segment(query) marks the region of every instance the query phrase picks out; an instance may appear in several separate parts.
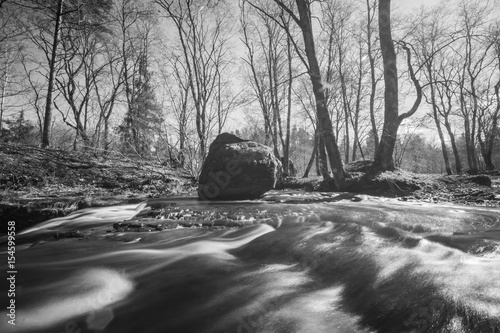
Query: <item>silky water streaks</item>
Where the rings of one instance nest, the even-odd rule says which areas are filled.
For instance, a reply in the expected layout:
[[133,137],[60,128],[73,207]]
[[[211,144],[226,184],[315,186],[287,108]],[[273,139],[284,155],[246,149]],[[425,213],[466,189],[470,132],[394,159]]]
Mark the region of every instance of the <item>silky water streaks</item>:
[[[120,206],[108,210],[88,210],[42,224],[23,234],[20,240],[26,246],[17,253],[18,285],[22,287],[17,297],[19,320],[14,332],[63,332],[69,328],[83,332],[387,332],[499,332],[500,328],[500,215],[499,209],[409,202],[360,196],[355,199],[345,195],[322,193],[270,192],[261,200],[201,203],[194,198],[174,198],[152,201],[138,207]],[[50,234],[79,230],[82,237],[54,239]],[[9,329],[2,322],[1,332]]]

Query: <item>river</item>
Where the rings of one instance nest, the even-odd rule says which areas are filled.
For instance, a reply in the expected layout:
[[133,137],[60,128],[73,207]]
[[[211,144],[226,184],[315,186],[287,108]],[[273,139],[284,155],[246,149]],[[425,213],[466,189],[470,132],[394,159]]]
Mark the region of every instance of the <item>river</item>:
[[[7,311],[3,310],[0,332],[108,332],[127,333],[172,332],[500,332],[500,209],[414,202],[344,194],[283,192],[271,192],[260,201],[202,202],[194,198],[176,198],[158,199],[140,204],[78,210],[66,217],[50,220],[18,233],[16,240],[16,326],[7,324]],[[8,270],[4,259],[0,266],[4,272]]]

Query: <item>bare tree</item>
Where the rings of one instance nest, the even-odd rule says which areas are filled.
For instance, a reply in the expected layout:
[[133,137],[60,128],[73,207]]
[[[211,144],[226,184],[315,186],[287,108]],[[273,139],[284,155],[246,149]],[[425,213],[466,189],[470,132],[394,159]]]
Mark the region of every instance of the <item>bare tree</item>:
[[[352,120],[354,106],[351,89],[353,85],[351,81],[354,79],[351,73],[353,69],[349,63],[349,54],[352,50],[352,42],[353,38],[351,26],[351,21],[354,11],[352,4],[341,0],[335,0],[322,3],[323,13],[323,25],[326,32],[330,37],[328,41],[328,59],[327,82],[331,83],[333,76],[332,69],[335,69],[337,76],[334,77],[340,82],[340,110],[338,110],[338,118],[342,125],[344,132],[343,136],[344,158],[345,163],[349,163],[350,158],[351,138],[350,124]],[[335,97],[330,92],[329,97]]]
[[43,75],[40,75],[40,70],[39,66],[31,68],[30,64],[32,61],[28,59],[26,54],[22,54],[21,59],[21,63],[25,79],[29,85],[30,94],[28,92],[28,104],[34,109],[37,119],[38,131],[41,135],[43,128],[43,118],[44,112],[42,103],[43,99],[42,97],[43,93],[44,83],[40,82],[40,76],[43,77]]
[[[63,25],[61,32],[61,48],[62,68],[58,71],[58,75],[55,79],[58,90],[64,98],[68,107],[67,108],[54,102],[54,105],[61,114],[65,123],[74,129],[76,133],[74,143],[74,149],[77,149],[77,140],[81,138],[86,149],[93,146],[90,136],[90,120],[93,115],[90,105],[93,98],[98,80],[102,76],[107,65],[106,63],[100,63],[99,55],[103,53],[103,51],[101,31],[97,31],[83,27],[73,28],[75,27]],[[70,112],[71,117],[67,116]]]
[[229,33],[230,29],[229,14],[222,1],[218,2],[216,6],[202,3],[191,0],[183,1],[177,0],[156,0],[155,2],[164,10],[168,19],[174,24],[181,47],[181,51],[188,77],[189,89],[196,113],[195,122],[200,149],[199,154],[200,160],[203,161],[207,152],[207,141],[211,135],[214,124],[222,110],[220,103],[215,102],[218,96],[218,89],[223,87],[219,83],[225,71],[229,69],[228,65]]
[[120,138],[120,145],[122,152],[133,155],[146,156],[150,155],[161,127],[161,109],[157,99],[152,67],[155,62],[153,55],[156,50],[158,19],[157,12],[151,7],[152,2],[148,3],[136,0],[116,0],[113,7],[112,15],[119,52],[115,51],[117,58],[114,68],[119,68],[115,82],[123,84],[123,91],[125,114],[122,121],[118,127]]
[[[251,71],[250,78],[250,84],[258,101],[262,114],[264,122],[265,142],[264,142],[267,146],[272,141],[276,154],[277,147],[274,134],[272,132],[273,128],[270,114],[271,112],[271,102],[268,95],[269,91],[266,87],[266,84],[264,80],[264,76],[260,73],[257,67],[258,60],[255,47],[250,39],[249,25],[247,17],[247,12],[242,6],[241,10],[242,14],[240,20],[242,26],[243,36],[243,40],[246,50],[246,59],[244,59]],[[259,41],[263,39],[260,37]]]
[[22,27],[22,22],[25,16],[21,8],[12,3],[4,4],[0,12],[0,135],[1,137],[5,117],[8,109],[19,109],[19,98],[26,93],[27,88],[23,81],[24,78],[20,76],[17,69],[23,56],[24,48],[24,37]]
[[417,110],[422,98],[422,90],[413,70],[411,59],[411,53],[409,48],[403,45],[406,51],[408,68],[411,79],[416,89],[416,98],[414,104],[408,112],[399,114],[399,99],[398,74],[396,62],[396,54],[392,37],[391,18],[391,0],[379,0],[379,29],[380,43],[383,60],[384,70],[385,93],[384,97],[385,105],[383,130],[378,149],[375,156],[374,169],[379,171],[394,170],[394,165],[393,154],[399,126],[403,120],[413,115]]
[[445,24],[447,18],[443,14],[443,7],[440,8],[436,6],[427,11],[422,9],[420,13],[416,18],[417,22],[412,23],[411,33],[414,37],[416,45],[414,47],[418,49],[417,56],[419,57],[420,67],[424,69],[424,75],[427,81],[429,93],[425,95],[427,103],[431,106],[432,112],[431,116],[435,123],[440,141],[446,171],[448,175],[452,174],[451,166],[447,147],[441,121],[441,116],[443,112],[440,108],[436,89],[437,73],[436,63],[442,56],[443,50],[453,42],[454,38],[448,38],[448,30]]
[[41,148],[47,148],[50,144],[50,133],[52,117],[52,96],[54,88],[54,81],[57,51],[59,40],[59,30],[63,14],[63,0],[58,0],[57,7],[55,14],[53,18],[55,23],[54,27],[53,38],[49,63],[49,71],[48,84],[44,117],[42,137],[41,138]]
[[461,59],[461,70],[459,74],[459,93],[460,109],[464,124],[464,131],[468,164],[470,172],[477,172],[478,168],[478,158],[476,148],[476,143],[478,131],[478,121],[480,102],[478,90],[482,80],[482,76],[493,60],[488,56],[490,49],[493,45],[492,41],[488,41],[482,31],[485,27],[487,14],[490,9],[489,3],[469,2],[462,1],[460,4],[459,23],[462,29],[461,33],[463,42],[457,50],[457,54]]
[[25,23],[25,31],[29,34],[31,42],[43,51],[47,62],[46,67],[47,73],[45,107],[41,143],[42,148],[50,145],[51,132],[53,118],[52,111],[53,102],[58,95],[54,96],[56,71],[59,71],[62,58],[60,52],[60,37],[63,18],[67,28],[77,32],[80,29],[95,28],[102,27],[102,22],[105,20],[106,12],[109,8],[110,1],[91,2],[81,3],[77,1],[69,0],[46,1],[34,0],[30,0],[22,3],[22,7],[30,11],[31,15],[29,21]]
[[448,134],[453,152],[455,163],[455,169],[459,175],[462,171],[462,163],[455,137],[455,134],[452,128],[452,123],[451,118],[453,114],[455,97],[457,94],[458,87],[455,83],[458,72],[452,68],[456,68],[455,61],[448,51],[442,58],[434,74],[436,81],[434,88],[436,92],[436,97],[438,106],[437,109],[440,114],[440,116],[443,120],[442,122]]
[[371,85],[369,106],[370,114],[370,119],[372,128],[372,132],[374,137],[374,149],[375,153],[378,150],[379,140],[377,125],[375,114],[375,101],[377,85],[379,81],[376,76],[376,66],[375,68],[376,58],[375,53],[373,49],[374,45],[373,44],[373,22],[375,18],[377,3],[378,0],[374,0],[372,4],[370,0],[366,0],[366,4],[367,12],[366,30],[367,55],[369,60],[370,68],[370,75]]
[[169,64],[160,65],[160,72],[162,77],[164,90],[164,105],[172,112],[175,119],[175,125],[171,126],[177,134],[178,140],[177,145],[179,152],[178,154],[170,154],[170,159],[180,166],[184,168],[186,149],[191,133],[191,128],[190,124],[194,122],[193,115],[193,106],[189,98],[190,94],[188,78],[184,62],[179,56],[172,52],[166,52],[165,58]]
[[109,41],[105,46],[105,52],[103,56],[103,65],[102,74],[106,76],[106,79],[101,79],[94,85],[95,95],[99,109],[99,120],[97,124],[97,129],[98,133],[102,133],[102,139],[98,140],[98,142],[102,148],[105,155],[109,154],[111,141],[110,140],[110,119],[114,112],[119,101],[119,96],[123,93],[124,87],[124,64],[121,60],[124,58],[120,55],[119,46]]
[[483,94],[486,95],[486,101],[481,105],[478,120],[478,139],[480,146],[483,159],[487,170],[494,170],[495,166],[493,162],[493,153],[496,139],[498,135],[498,123],[500,115],[500,80],[499,76],[500,70],[500,25],[497,21],[496,26],[492,27],[488,37],[493,45],[493,59],[495,59],[495,64],[496,68],[488,78],[488,85]]
[[301,30],[304,47],[301,52],[296,42],[294,45],[298,55],[301,59],[309,74],[311,81],[315,98],[316,110],[318,121],[320,138],[324,139],[324,145],[326,149],[334,177],[334,181],[337,189],[342,189],[345,185],[346,174],[340,152],[336,143],[336,138],[333,132],[333,126],[326,103],[325,89],[317,56],[313,31],[311,11],[311,3],[306,0],[296,0],[296,8],[298,15],[294,12],[294,8],[290,5],[289,6],[280,0],[274,0],[284,12],[289,15]]
[[[244,60],[250,70],[249,77],[250,85],[253,89],[254,95],[259,104],[263,117],[266,141],[272,141],[274,153],[278,158],[283,157],[283,174],[289,174],[290,137],[292,108],[292,93],[295,74],[292,39],[286,31],[292,32],[290,17],[284,17],[278,22],[259,10],[254,10],[243,3],[241,7],[241,15],[240,19],[243,32],[242,40],[246,49],[246,56]],[[281,110],[286,108],[286,114],[282,115]],[[266,11],[272,10],[272,6],[268,6]]]

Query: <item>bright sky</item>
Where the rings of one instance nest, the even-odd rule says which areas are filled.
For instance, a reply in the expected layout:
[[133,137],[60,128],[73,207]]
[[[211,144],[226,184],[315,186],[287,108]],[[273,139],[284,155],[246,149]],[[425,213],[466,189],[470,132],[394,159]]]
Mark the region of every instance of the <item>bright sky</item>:
[[393,0],[392,3],[393,6],[396,6],[402,9],[415,9],[423,5],[426,6],[431,6],[440,2],[439,0]]

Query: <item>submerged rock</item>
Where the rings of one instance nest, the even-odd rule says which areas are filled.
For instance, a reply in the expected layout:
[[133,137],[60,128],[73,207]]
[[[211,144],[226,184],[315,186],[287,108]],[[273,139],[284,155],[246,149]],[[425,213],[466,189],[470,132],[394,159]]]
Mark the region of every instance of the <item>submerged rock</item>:
[[83,236],[78,229],[77,231],[65,232],[56,232],[56,233],[53,237],[57,239],[68,238],[82,238]]
[[280,173],[281,165],[280,161],[274,156],[272,149],[264,145],[251,141],[241,139],[234,135],[227,133],[221,133],[213,142],[210,146],[208,155],[203,165],[199,179],[198,194],[199,198],[203,200],[215,200],[220,199],[224,200],[239,199],[253,199],[259,197],[266,192],[274,187],[278,179]]

